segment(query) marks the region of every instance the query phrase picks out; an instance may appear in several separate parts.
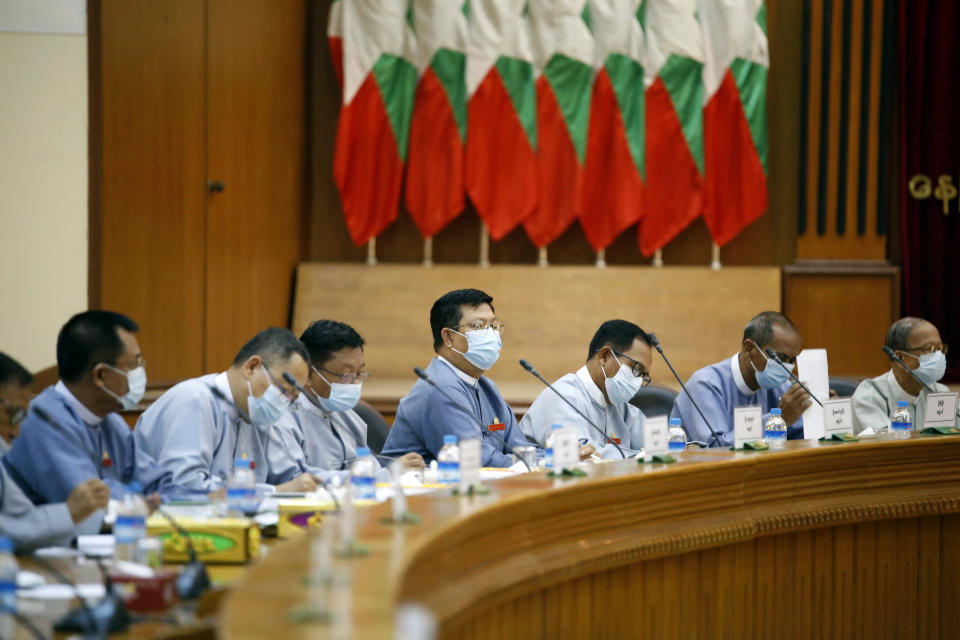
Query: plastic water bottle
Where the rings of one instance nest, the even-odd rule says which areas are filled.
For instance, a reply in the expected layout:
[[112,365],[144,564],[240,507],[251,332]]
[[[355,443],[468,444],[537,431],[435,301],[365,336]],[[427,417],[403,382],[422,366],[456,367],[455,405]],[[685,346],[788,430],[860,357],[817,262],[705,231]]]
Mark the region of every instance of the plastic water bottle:
[[115,557],[120,560],[139,562],[138,553],[138,544],[147,534],[146,520],[149,514],[148,508],[142,496],[137,491],[143,490],[135,482],[127,487],[130,491],[124,495],[118,506],[117,515],[113,528],[115,543]]
[[680,452],[685,451],[687,439],[686,434],[681,425],[681,420],[678,418],[670,418],[668,432],[668,449],[671,451]]
[[12,539],[6,536],[0,536],[0,638],[14,638],[14,616],[16,609],[16,578],[18,570],[18,564],[14,554],[14,545]]
[[234,469],[228,481],[226,489],[226,498],[228,514],[236,516],[242,516],[255,514],[258,504],[256,494],[256,480],[250,460],[238,457],[235,461]]
[[443,445],[437,456],[438,468],[438,479],[440,484],[454,486],[459,484],[460,480],[459,457],[459,449],[457,445],[457,436],[453,435],[445,435],[443,438]]
[[896,409],[891,417],[891,434],[893,439],[905,439],[909,437],[908,435],[912,428],[912,420],[908,408],[908,401],[898,401]]
[[354,500],[376,500],[376,477],[378,466],[375,459],[371,454],[370,449],[366,447],[358,447],[357,456],[350,466],[350,483]]
[[562,428],[562,424],[553,424],[551,427],[551,431],[546,440],[545,446],[544,465],[545,469],[550,470],[554,470],[554,449],[555,433]]
[[764,437],[770,449],[778,449],[783,447],[787,437],[787,426],[782,417],[782,411],[779,407],[770,410],[770,416],[767,421],[764,430]]

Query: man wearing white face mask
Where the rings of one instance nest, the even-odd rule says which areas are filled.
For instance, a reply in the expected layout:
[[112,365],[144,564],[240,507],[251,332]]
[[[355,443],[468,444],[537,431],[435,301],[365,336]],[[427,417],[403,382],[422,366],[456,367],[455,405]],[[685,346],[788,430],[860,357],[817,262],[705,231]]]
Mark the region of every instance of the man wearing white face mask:
[[[367,425],[354,410],[361,397],[363,383],[368,377],[364,360],[364,340],[353,328],[344,323],[331,320],[319,320],[311,324],[300,337],[310,354],[311,369],[306,390],[311,397],[301,394],[291,412],[278,422],[271,435],[271,468],[276,471],[300,469],[302,465],[320,476],[338,475],[345,476],[357,454],[358,447],[367,447]],[[405,468],[424,468],[423,459],[415,452],[400,458]],[[389,481],[389,473],[382,468],[383,481]]]
[[[395,421],[384,444],[383,455],[398,456],[411,452],[419,453],[426,461],[434,459],[442,446],[444,435],[456,435],[459,440],[477,438],[482,440],[481,462],[484,466],[509,467],[512,463],[512,447],[529,444],[522,434],[511,408],[504,400],[495,384],[483,375],[496,362],[500,353],[503,324],[496,318],[490,295],[475,289],[464,289],[449,292],[437,300],[431,309],[430,320],[436,357],[427,365],[426,374],[458,402],[453,403],[425,381],[417,380],[408,395],[400,401]],[[488,428],[481,432],[478,421]],[[474,419],[464,413],[463,408],[471,412]]]
[[[628,402],[642,387],[649,383],[652,358],[650,341],[645,331],[635,324],[622,320],[610,320],[602,324],[590,342],[586,364],[575,373],[565,375],[553,384],[554,388],[581,411],[629,456],[643,447],[643,413]],[[543,389],[520,422],[520,426],[526,436],[544,447],[553,424],[578,427],[582,442],[589,444],[605,459],[621,459],[620,451],[594,429],[584,423],[584,419],[550,389]]]
[[155,456],[162,466],[172,471],[176,481],[194,489],[211,492],[224,488],[238,458],[251,461],[258,485],[267,491],[272,485],[279,491],[303,492],[315,489],[317,484],[311,475],[296,469],[276,474],[269,466],[270,433],[275,423],[287,414],[298,393],[282,377],[288,372],[301,386],[307,382],[309,356],[303,344],[287,329],[273,327],[261,331],[241,348],[227,371],[184,381],[174,386],[150,406],[139,419],[134,433],[138,445]]
[[[143,396],[146,383],[144,362],[135,334],[139,330],[135,322],[124,315],[108,311],[92,310],[74,316],[61,329],[57,344],[57,358],[60,381],[42,392],[32,403],[11,451],[2,459],[9,474],[35,505],[64,502],[75,487],[92,478],[100,478],[108,487],[113,498],[123,497],[130,483],[137,482],[148,495],[158,493],[163,500],[203,496],[176,484],[171,473],[162,468],[150,454],[137,447],[131,430],[117,411],[135,406]],[[35,408],[45,411],[62,429],[53,427],[39,417]]]
[[808,394],[796,383],[792,383],[786,370],[765,354],[766,349],[772,349],[788,367],[794,367],[797,357],[803,349],[803,341],[797,329],[787,317],[777,312],[767,311],[756,315],[745,327],[740,351],[728,359],[701,369],[693,374],[685,385],[720,438],[719,444],[713,439],[709,429],[684,393],[677,395],[670,417],[680,419],[689,439],[708,443],[712,446],[731,447],[734,441],[733,408],[747,406],[761,406],[764,424],[772,408],[781,408],[784,421],[788,424],[788,439],[799,439],[803,437],[802,414],[812,401]]
[[[880,376],[862,381],[853,395],[854,426],[856,434],[867,428],[887,428],[898,401],[906,401],[915,426],[923,423],[928,391],[895,361],[890,370]],[[895,321],[887,331],[885,343],[918,377],[937,392],[948,392],[949,388],[938,382],[945,374],[947,345],[943,344],[938,330],[933,324],[920,318],[908,317]]]

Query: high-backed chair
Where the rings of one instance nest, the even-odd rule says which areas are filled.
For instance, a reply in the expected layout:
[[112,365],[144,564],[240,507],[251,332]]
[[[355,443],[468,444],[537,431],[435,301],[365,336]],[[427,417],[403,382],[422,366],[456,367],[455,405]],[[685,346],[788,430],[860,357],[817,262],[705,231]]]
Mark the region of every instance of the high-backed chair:
[[829,376],[829,388],[837,392],[838,397],[851,397],[859,384],[861,380],[856,378]]
[[656,416],[669,415],[676,397],[677,393],[671,389],[654,383],[651,383],[645,387],[641,388],[635,396],[629,402],[640,409],[647,416]]
[[381,414],[374,408],[365,401],[360,400],[354,410],[367,425],[367,443],[372,453],[379,455],[381,452],[389,431],[389,426]]

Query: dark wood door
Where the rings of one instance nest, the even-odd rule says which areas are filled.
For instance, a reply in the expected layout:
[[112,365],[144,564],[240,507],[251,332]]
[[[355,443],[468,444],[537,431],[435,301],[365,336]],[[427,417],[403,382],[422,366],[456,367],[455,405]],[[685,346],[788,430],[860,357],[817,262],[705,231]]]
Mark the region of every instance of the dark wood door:
[[224,190],[208,194],[206,345],[206,369],[212,371],[226,367],[245,340],[266,326],[288,326],[293,273],[302,253],[305,216],[305,43],[306,21],[304,0],[208,0],[208,179],[223,182]]
[[204,253],[205,37],[205,6],[193,0],[104,0],[90,3],[91,53],[91,270],[91,306],[122,311],[141,324],[140,340],[152,383],[197,375],[203,368]]

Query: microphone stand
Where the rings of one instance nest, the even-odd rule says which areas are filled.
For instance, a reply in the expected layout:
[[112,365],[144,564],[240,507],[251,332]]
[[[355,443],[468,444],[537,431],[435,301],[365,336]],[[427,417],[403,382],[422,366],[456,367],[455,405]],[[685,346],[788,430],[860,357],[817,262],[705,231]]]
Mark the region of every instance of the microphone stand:
[[792,370],[785,365],[776,353],[771,348],[767,348],[763,351],[777,363],[780,367],[784,369],[793,380],[797,384],[808,393],[808,395],[822,407],[823,405],[821,401],[793,374]]

